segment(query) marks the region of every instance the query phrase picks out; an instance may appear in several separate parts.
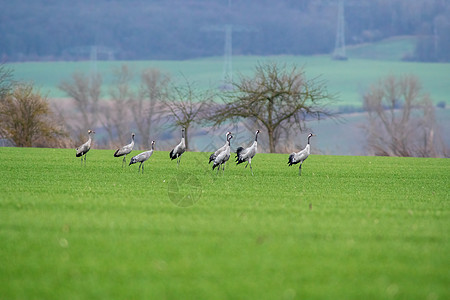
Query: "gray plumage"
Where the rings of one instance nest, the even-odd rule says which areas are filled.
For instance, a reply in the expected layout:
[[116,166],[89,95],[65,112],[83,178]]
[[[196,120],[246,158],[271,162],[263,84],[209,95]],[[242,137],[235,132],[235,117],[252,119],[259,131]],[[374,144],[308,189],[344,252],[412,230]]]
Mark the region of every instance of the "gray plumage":
[[260,132],[258,129],[255,134],[255,139],[253,143],[250,147],[246,148],[241,147],[237,148],[236,153],[236,161],[237,165],[246,161],[247,161],[247,166],[246,164],[245,169],[249,164],[253,177],[253,174],[251,162],[252,159],[255,155],[257,151],[257,139],[258,135]]
[[131,153],[132,150],[134,146],[134,139],[135,135],[133,132],[131,135],[131,139],[132,139],[131,143],[122,147],[122,148],[116,150],[114,154],[114,157],[117,157],[124,156],[122,163],[122,168],[124,163],[126,164],[126,155],[130,153]]
[[311,133],[308,136],[308,141],[306,147],[302,150],[296,153],[296,152],[291,153],[289,157],[288,164],[290,166],[300,163],[299,168],[299,176],[301,176],[301,168],[303,163],[308,157],[310,153],[310,138],[315,135]]
[[220,148],[218,149],[212,154],[211,155],[209,159],[209,163],[210,163],[216,159],[216,158],[219,154],[227,149],[229,143],[228,140],[228,136],[231,135],[231,132],[227,131],[226,136],[226,141],[224,145]]
[[186,129],[182,128],[182,135],[180,143],[173,149],[171,151],[169,155],[170,155],[171,160],[176,159],[177,159],[177,166],[179,166],[180,160],[181,155],[186,151],[185,140],[185,130]]
[[91,147],[92,137],[91,139],[91,134],[96,133],[92,130],[88,130],[88,135],[89,137],[87,142],[76,148],[76,157],[81,157],[81,163],[83,163],[83,155],[84,157],[84,161],[86,164],[86,155],[89,151]]
[[141,169],[142,166],[142,173],[144,173],[144,167],[143,163],[149,159],[152,155],[153,154],[155,141],[152,141],[151,146],[151,150],[143,152],[131,158],[129,165],[131,165],[139,162],[140,163],[138,171],[138,173]]
[[231,134],[227,135],[227,144],[225,145],[225,149],[221,152],[218,155],[215,159],[214,162],[212,169],[214,170],[217,166],[218,168],[217,172],[219,172],[220,168],[221,165],[222,167],[222,171],[224,171],[224,167],[225,163],[229,160],[230,156],[231,147],[230,146],[230,140],[234,137]]

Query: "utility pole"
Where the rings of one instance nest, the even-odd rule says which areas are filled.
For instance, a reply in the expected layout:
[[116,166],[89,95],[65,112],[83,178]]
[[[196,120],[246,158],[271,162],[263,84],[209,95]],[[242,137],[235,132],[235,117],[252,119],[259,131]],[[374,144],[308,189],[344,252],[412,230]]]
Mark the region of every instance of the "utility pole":
[[336,39],[335,44],[335,48],[332,55],[332,58],[336,60],[347,60],[345,45],[345,25],[344,4],[344,0],[338,0],[338,7],[337,28]]
[[206,31],[216,31],[225,33],[224,54],[223,70],[221,82],[219,88],[223,90],[230,90],[233,88],[232,81],[232,58],[233,54],[232,47],[232,32],[253,32],[257,30],[248,26],[234,25],[232,24],[231,15],[232,15],[231,8],[231,0],[228,0],[228,9],[226,10],[228,17],[225,19],[228,19],[226,24],[222,25],[215,25],[203,27],[201,30]]
[[226,24],[225,27],[225,41],[224,58],[224,62],[221,88],[225,90],[231,90],[232,88],[232,31],[233,29],[231,24]]
[[90,55],[91,71],[92,73],[97,74],[98,70],[97,66],[98,52],[98,47],[95,45],[94,45],[90,47]]
[[[232,34],[233,28],[231,23],[229,23],[224,26],[225,36],[224,57],[224,61],[222,79],[222,83],[220,88],[224,90],[232,90]],[[229,16],[231,13],[231,0],[228,0],[228,10],[227,12]]]

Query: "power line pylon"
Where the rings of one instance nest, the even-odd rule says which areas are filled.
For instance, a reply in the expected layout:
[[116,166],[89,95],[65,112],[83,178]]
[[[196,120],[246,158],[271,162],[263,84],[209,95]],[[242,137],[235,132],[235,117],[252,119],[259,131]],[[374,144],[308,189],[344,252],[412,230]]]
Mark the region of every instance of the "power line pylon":
[[232,88],[232,33],[233,29],[231,24],[226,24],[225,27],[225,39],[224,58],[224,62],[221,88],[227,90],[231,90]]
[[338,5],[337,29],[335,45],[335,48],[332,55],[332,58],[336,60],[347,60],[345,45],[345,25],[344,4],[344,0],[339,0]]

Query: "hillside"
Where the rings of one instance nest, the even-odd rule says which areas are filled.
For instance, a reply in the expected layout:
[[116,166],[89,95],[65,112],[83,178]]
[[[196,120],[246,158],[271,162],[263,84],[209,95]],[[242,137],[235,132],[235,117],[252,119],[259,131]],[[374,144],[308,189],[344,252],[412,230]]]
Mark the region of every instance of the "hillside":
[[[155,0],[150,1],[132,0],[115,1],[105,0],[90,1],[4,0],[1,3],[0,18],[0,52],[1,61],[29,61],[84,60],[96,55],[101,60],[178,60],[223,55],[226,28],[232,28],[233,54],[258,56],[277,55],[314,55],[331,53],[335,47],[338,12],[337,1],[323,0],[236,1],[218,0],[192,0],[188,1],[172,0],[165,1]],[[450,26],[448,21],[450,14],[450,5],[448,1],[410,0],[387,1],[383,0],[347,0],[343,15],[345,26],[345,41],[348,46],[369,43],[396,36],[413,35],[418,38],[414,52],[409,58],[420,61],[450,61]],[[99,51],[93,52],[93,45]]]

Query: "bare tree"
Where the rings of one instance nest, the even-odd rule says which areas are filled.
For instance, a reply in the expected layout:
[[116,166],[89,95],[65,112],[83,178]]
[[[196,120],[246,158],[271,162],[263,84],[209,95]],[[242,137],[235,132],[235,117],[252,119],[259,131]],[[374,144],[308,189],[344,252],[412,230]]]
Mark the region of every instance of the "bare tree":
[[421,93],[421,86],[417,77],[410,75],[398,77],[391,75],[374,83],[364,95],[364,106],[368,113],[368,122],[365,128],[367,135],[368,150],[375,155],[390,156],[436,156],[440,151],[437,142],[440,140],[432,103],[428,95]]
[[88,76],[81,73],[73,73],[71,81],[62,81],[59,86],[59,88],[72,98],[76,107],[81,115],[81,117],[76,120],[71,124],[79,139],[84,137],[86,131],[95,127],[98,119],[99,106],[99,102],[101,94],[102,78],[100,74],[92,74]]
[[13,86],[13,73],[12,69],[8,68],[2,63],[1,65],[0,63],[0,100],[8,94],[11,90]]
[[168,97],[164,103],[173,127],[185,127],[185,139],[186,149],[189,149],[189,130],[193,124],[202,122],[206,116],[209,108],[210,108],[214,95],[211,90],[201,90],[194,87],[192,83],[188,81],[188,79],[183,76],[184,80],[184,85],[172,86],[170,97]]
[[270,152],[275,152],[277,143],[286,128],[297,127],[301,130],[305,129],[305,120],[310,119],[318,119],[335,116],[326,106],[334,101],[334,97],[327,92],[325,84],[317,78],[308,80],[303,70],[293,66],[288,68],[275,62],[269,63],[257,63],[253,77],[240,75],[239,81],[233,83],[234,89],[223,96],[224,103],[213,112],[210,118],[216,127],[228,120],[251,119],[257,121],[266,131],[268,135]]
[[122,142],[127,137],[130,132],[131,126],[131,122],[128,104],[136,97],[130,87],[130,83],[132,80],[134,75],[127,65],[123,64],[118,68],[113,71],[113,84],[109,91],[111,99],[102,106],[102,112],[100,118],[102,124],[108,135],[110,143],[115,144],[114,141],[118,140]]
[[151,135],[155,135],[156,130],[153,125],[154,125],[158,122],[159,114],[162,109],[162,103],[167,95],[167,89],[171,78],[166,74],[157,69],[147,68],[141,74],[141,85],[139,94],[137,98],[129,101],[129,105],[139,136],[141,140],[141,144],[145,149],[149,149],[151,144]]
[[34,90],[32,84],[17,84],[10,93],[6,94],[0,101],[0,136],[9,140],[19,147],[30,147],[34,146],[45,147],[65,147],[69,142],[67,138],[67,134],[64,130],[62,125],[58,123],[55,115],[51,109],[47,99]]

